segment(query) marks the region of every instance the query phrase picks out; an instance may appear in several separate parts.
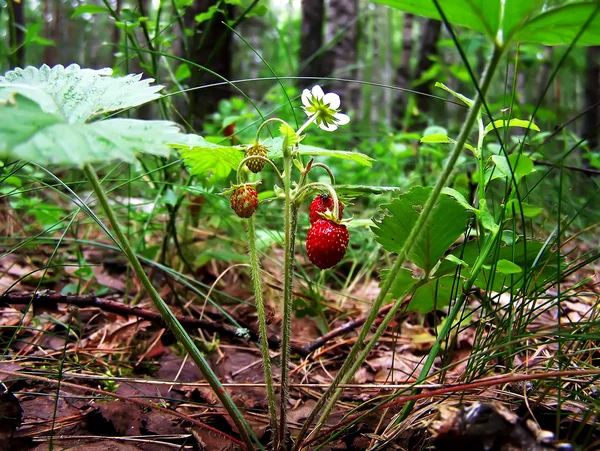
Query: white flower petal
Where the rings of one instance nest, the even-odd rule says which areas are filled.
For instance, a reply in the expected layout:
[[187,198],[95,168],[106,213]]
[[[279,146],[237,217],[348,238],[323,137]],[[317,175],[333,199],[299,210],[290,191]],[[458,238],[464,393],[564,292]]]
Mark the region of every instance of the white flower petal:
[[348,115],[341,113],[336,113],[334,116],[335,123],[339,126],[348,124],[350,121],[350,119]]
[[339,108],[340,104],[340,98],[338,94],[334,93],[328,93],[324,95],[323,99],[323,103],[329,107],[327,108],[335,109]]
[[311,113],[310,110],[309,112],[307,108],[303,108],[303,110],[307,116],[311,116],[315,113]]
[[339,127],[335,124],[327,124],[323,122],[321,122],[318,127],[325,131],[332,132],[334,131]]
[[310,99],[312,98],[312,94],[311,93],[308,89],[304,89],[301,96],[302,102],[304,106],[310,106]]
[[324,96],[325,95],[322,89],[319,85],[315,85],[312,89],[312,96],[317,99],[322,99]]

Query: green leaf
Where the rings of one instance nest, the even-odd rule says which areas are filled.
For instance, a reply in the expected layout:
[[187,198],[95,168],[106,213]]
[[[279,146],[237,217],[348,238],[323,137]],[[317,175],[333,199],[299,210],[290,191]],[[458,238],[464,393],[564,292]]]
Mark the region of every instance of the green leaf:
[[597,1],[571,3],[550,9],[525,23],[523,27],[516,32],[513,40],[517,42],[531,42],[550,46],[557,45],[570,45],[591,16],[596,14],[577,41],[577,45],[587,46],[600,45],[600,18],[599,5]]
[[473,105],[474,101],[459,93],[453,90],[442,83],[436,81],[435,86],[441,88],[451,94],[458,98],[469,107]]
[[523,216],[530,218],[536,217],[538,215],[544,210],[540,207],[535,207],[525,202],[521,202],[519,208],[519,203],[518,199],[513,199],[509,201],[506,207],[506,218],[509,218],[513,216],[513,210],[518,217],[522,208]]
[[86,5],[79,6],[75,9],[70,18],[75,18],[84,14],[109,14],[110,12],[106,7],[98,5],[92,4],[84,4]]
[[287,124],[283,123],[280,126],[279,130],[282,135],[288,146],[292,146],[300,142],[301,138],[297,135],[294,129]]
[[[413,272],[402,267],[398,272],[392,284],[388,293],[388,299],[390,300],[404,299],[409,293],[411,289],[419,280],[419,279],[413,277]],[[383,284],[389,275],[390,270],[386,269],[381,271],[381,277],[382,281],[380,285]]]
[[[500,0],[444,0],[441,4],[442,9],[447,19],[450,23],[467,27],[476,30],[485,34],[493,40],[499,27],[500,9]],[[442,20],[434,3],[430,0],[374,0],[378,3],[383,4],[410,13],[426,17]]]
[[[428,271],[433,268],[448,249],[465,230],[468,220],[472,213],[461,205],[453,198],[445,194],[441,194],[436,205],[434,207],[428,225],[414,245],[408,257],[419,267]],[[375,225],[372,229],[376,236],[377,241],[389,252],[399,252],[403,246],[412,228],[416,222],[432,190],[432,187],[413,187],[411,190],[383,207],[384,214],[382,219],[374,220]]]
[[16,92],[38,103],[44,112],[59,116],[68,123],[85,122],[99,115],[132,107],[154,100],[160,97],[158,93],[163,87],[158,85],[150,86],[152,79],[141,80],[141,74],[137,75],[132,74],[122,77],[111,77],[112,69],[108,68],[98,70],[82,69],[75,63],[65,68],[61,64],[51,68],[45,65],[38,69],[30,66],[24,69],[17,68],[0,77],[0,91],[7,89],[12,93]]
[[540,131],[539,127],[529,120],[511,119],[509,121],[505,120],[497,120],[492,123],[490,123],[486,126],[484,131],[484,135],[486,135],[495,128],[499,129],[505,127],[515,127],[528,128],[535,131]]
[[432,135],[423,136],[420,140],[421,143],[455,143],[456,141],[443,134],[430,134]]
[[435,310],[440,310],[448,306],[455,296],[457,291],[457,282],[453,276],[447,276],[439,279],[435,279],[418,288],[412,297],[407,309],[409,311],[414,311],[422,313],[428,313]]
[[185,80],[191,76],[191,72],[190,68],[188,64],[183,63],[178,66],[176,71],[174,75],[176,80],[179,82],[181,82]]
[[491,158],[500,173],[498,174],[494,174],[493,178],[507,177],[511,179],[513,171],[516,180],[518,181],[523,177],[530,174],[534,171],[534,164],[532,159],[526,155],[517,153],[509,155],[508,159],[500,155],[493,155]]
[[361,153],[349,151],[321,149],[323,148],[300,144],[299,149],[299,154],[301,155],[320,156],[337,158],[351,161],[367,167],[372,167],[372,162],[375,160],[367,155]]
[[516,264],[511,261],[504,259],[502,259],[497,261],[496,268],[497,271],[503,274],[517,274],[522,272],[522,268]]
[[468,210],[475,210],[475,209],[466,199],[463,194],[452,188],[446,187],[442,189],[442,193],[454,198],[462,207]]
[[146,121],[130,119],[110,119],[89,124],[81,123],[67,123],[62,117],[42,111],[39,105],[28,98],[16,93],[12,103],[0,101],[0,116],[7,119],[0,122],[0,155],[12,158],[33,161],[42,165],[56,164],[81,167],[88,162],[119,160],[131,163],[135,161],[136,155],[141,153],[168,156],[169,150],[168,143],[178,140],[181,134],[179,128],[175,123],[167,121]]
[[503,230],[502,233],[502,240],[506,245],[511,246],[515,243],[516,243],[519,238],[520,237],[511,230]]
[[[456,141],[443,134],[432,134],[430,135],[426,135],[421,138],[420,142],[425,143],[447,143],[456,144]],[[465,142],[464,147],[472,151],[476,155],[478,155],[476,148],[469,144]]]
[[503,25],[502,27],[506,42],[511,41],[513,36],[533,14],[543,6],[546,0],[506,0],[504,10],[503,21]]
[[[525,280],[527,280],[527,294],[539,291],[545,283],[555,279],[557,274],[556,257],[541,241],[527,240],[520,236],[513,246],[499,246],[497,256],[494,250],[484,261],[484,268],[476,278],[475,285],[480,287],[500,293],[506,291],[510,286],[514,289],[521,289],[524,285]],[[453,250],[452,254],[466,262],[469,266],[463,269],[463,277],[470,277],[472,268],[478,257],[483,246],[477,239],[466,243]],[[496,271],[490,271],[494,266],[494,259],[508,261],[519,267],[522,271],[515,275],[508,277]],[[439,277],[454,273],[457,265],[444,259],[436,271],[435,276]],[[537,265],[533,266],[537,259]]]
[[[331,150],[313,146],[300,144],[298,152],[301,155],[313,156],[332,157],[351,161],[367,167],[372,167],[372,162],[375,160],[369,156],[361,153],[349,151],[335,150]],[[273,139],[268,139],[263,142],[263,144],[270,149],[269,156],[273,159],[282,158],[282,152],[281,147],[283,142],[282,138],[277,138]]]
[[230,147],[213,144],[196,135],[188,135],[188,141],[187,145],[182,143],[171,146],[178,150],[188,166],[191,174],[206,176],[215,179],[225,178],[233,171],[237,169],[244,157],[244,152],[242,147],[238,146]]

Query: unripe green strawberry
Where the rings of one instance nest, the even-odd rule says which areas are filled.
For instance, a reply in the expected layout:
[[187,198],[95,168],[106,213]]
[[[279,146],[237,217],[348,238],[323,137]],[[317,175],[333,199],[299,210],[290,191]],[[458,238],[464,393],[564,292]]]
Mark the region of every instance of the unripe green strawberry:
[[250,185],[244,185],[237,188],[231,193],[230,202],[231,207],[239,217],[246,218],[250,218],[258,207],[258,194],[255,188]]
[[[254,144],[246,148],[245,157],[257,156],[267,158],[267,148],[256,141]],[[246,165],[251,172],[256,173],[261,172],[267,162],[258,158],[255,159],[251,159],[246,162]]]
[[[334,207],[334,202],[333,198],[326,193],[324,193],[315,197],[311,204],[309,208],[309,219],[311,224],[312,224],[319,219],[324,219],[319,213],[324,213],[328,210],[332,212]],[[339,215],[338,219],[342,218],[344,208],[343,204],[339,201]]]
[[324,219],[318,219],[312,225],[308,233],[306,244],[306,248],[309,259],[315,265],[321,269],[331,268],[341,260],[345,254],[349,243],[349,234],[345,225]]

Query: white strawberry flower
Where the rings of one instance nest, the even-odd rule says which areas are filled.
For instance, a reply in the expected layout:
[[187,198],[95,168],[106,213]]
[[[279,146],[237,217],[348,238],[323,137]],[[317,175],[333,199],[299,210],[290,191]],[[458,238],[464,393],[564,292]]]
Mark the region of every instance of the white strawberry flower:
[[315,123],[323,130],[331,132],[336,130],[340,126],[350,123],[350,118],[345,114],[337,112],[340,105],[340,98],[338,94],[334,93],[329,93],[325,94],[320,86],[316,85],[311,90],[305,89],[302,94],[301,98],[303,104],[303,108],[310,121]]

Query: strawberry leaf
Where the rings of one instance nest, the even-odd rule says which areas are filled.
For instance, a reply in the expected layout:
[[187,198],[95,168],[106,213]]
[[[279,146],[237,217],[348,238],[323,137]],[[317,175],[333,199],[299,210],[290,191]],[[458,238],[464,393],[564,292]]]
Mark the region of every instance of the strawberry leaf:
[[[443,193],[434,207],[427,225],[420,235],[408,256],[416,265],[428,272],[433,268],[448,249],[466,229],[468,221],[472,213],[452,197]],[[375,225],[372,229],[376,236],[377,241],[389,252],[399,252],[405,243],[412,228],[416,222],[432,190],[432,187],[414,187],[409,191],[382,208],[384,213],[381,219],[374,219]]]

